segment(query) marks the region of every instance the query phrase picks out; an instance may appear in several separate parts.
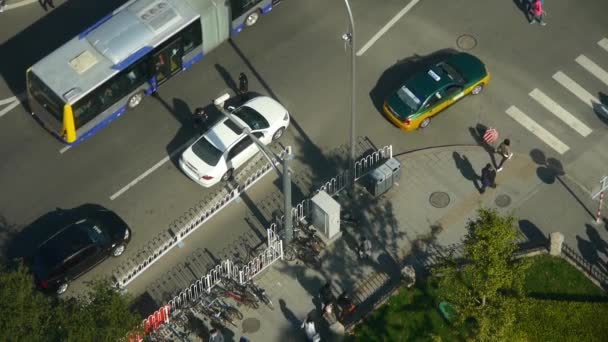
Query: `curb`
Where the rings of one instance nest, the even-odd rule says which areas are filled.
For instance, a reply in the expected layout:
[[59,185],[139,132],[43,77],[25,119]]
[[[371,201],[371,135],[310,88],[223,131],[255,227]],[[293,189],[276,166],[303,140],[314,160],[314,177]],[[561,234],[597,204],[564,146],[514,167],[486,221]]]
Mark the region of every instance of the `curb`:
[[6,0],[6,5],[4,9],[5,11],[10,10],[29,5],[36,3],[39,3],[39,0],[24,0],[16,1]]

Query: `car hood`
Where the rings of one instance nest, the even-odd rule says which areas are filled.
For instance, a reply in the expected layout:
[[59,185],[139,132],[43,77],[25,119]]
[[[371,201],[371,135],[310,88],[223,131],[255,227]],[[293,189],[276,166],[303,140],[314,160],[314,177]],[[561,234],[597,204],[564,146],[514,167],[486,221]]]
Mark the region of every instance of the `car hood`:
[[288,112],[286,108],[278,102],[270,97],[264,96],[260,96],[251,100],[243,105],[251,108],[255,110],[263,116],[270,122],[274,122],[281,121]]
[[456,70],[460,72],[465,79],[465,82],[468,83],[477,81],[487,76],[487,70],[484,64],[481,60],[474,56],[470,54],[466,53],[459,53],[451,56],[446,60],[447,63],[453,66]]

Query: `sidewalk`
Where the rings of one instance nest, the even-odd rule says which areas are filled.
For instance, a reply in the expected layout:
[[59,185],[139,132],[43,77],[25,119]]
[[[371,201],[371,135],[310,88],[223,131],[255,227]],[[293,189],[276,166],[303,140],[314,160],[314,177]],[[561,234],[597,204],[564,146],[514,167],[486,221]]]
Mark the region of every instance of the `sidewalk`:
[[[241,330],[234,334],[235,341],[243,334],[253,341],[279,341],[294,340],[296,335],[304,342],[304,335],[299,325],[309,312],[320,309],[320,303],[317,297],[320,287],[330,278],[333,282],[336,296],[342,289],[352,293],[354,289],[363,286],[371,287],[368,292],[373,292],[375,287],[383,287],[383,281],[367,282],[371,275],[376,273],[385,274],[385,281],[398,276],[402,264],[412,249],[412,242],[421,239],[426,241],[434,239],[440,245],[459,243],[465,232],[465,225],[468,219],[474,216],[479,207],[496,207],[500,212],[507,213],[518,207],[537,192],[542,182],[536,175],[537,167],[528,156],[515,155],[497,176],[498,189],[489,189],[481,196],[472,182],[489,159],[487,152],[480,147],[457,147],[426,150],[396,157],[402,162],[402,175],[400,184],[378,199],[374,199],[365,191],[360,192],[357,201],[358,205],[343,203],[344,207],[365,217],[360,227],[346,227],[341,238],[322,254],[322,267],[316,270],[297,264],[291,264],[280,261],[256,279],[260,285],[267,289],[277,308],[273,311],[263,307],[256,311],[246,311]],[[355,250],[359,237],[364,234],[372,239],[374,254],[370,262],[363,264],[356,257]],[[332,340],[327,331],[323,331],[324,340]],[[319,318],[317,328],[322,324]]]

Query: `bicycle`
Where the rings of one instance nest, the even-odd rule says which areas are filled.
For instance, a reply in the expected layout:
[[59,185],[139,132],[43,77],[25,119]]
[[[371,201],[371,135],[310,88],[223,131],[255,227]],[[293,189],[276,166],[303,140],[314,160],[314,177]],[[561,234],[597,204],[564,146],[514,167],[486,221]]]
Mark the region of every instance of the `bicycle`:
[[242,320],[244,316],[237,308],[220,298],[215,298],[210,305],[215,308],[221,312],[221,316],[225,316],[231,320]]
[[196,307],[190,308],[190,310],[195,316],[198,315],[206,316],[212,323],[214,325],[225,327],[227,326],[226,323],[230,323],[231,325],[236,326],[234,322],[229,317],[223,316],[220,310],[217,310],[211,307],[209,301],[203,298]]
[[307,265],[313,267],[320,267],[321,263],[318,257],[318,253],[304,243],[300,242],[298,239],[294,239],[287,247],[284,252],[284,259],[290,262],[299,259]]
[[212,291],[213,291],[220,296],[225,297],[232,297],[236,302],[238,306],[243,305],[247,306],[253,309],[258,309],[259,307],[258,299],[246,292],[240,293],[236,291],[228,290],[219,286],[215,286]]
[[274,306],[272,301],[268,295],[265,289],[261,287],[254,283],[252,279],[249,279],[245,284],[254,294],[260,300],[272,310],[274,310]]

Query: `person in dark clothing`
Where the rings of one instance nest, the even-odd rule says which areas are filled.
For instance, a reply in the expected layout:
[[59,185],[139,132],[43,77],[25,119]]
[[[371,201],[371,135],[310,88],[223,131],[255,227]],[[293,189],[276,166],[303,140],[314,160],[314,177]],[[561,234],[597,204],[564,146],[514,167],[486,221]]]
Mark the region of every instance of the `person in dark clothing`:
[[210,337],[209,341],[212,342],[224,342],[224,337],[218,329],[215,328],[210,331]]
[[239,75],[239,90],[238,88],[240,99],[244,102],[248,100],[248,79],[245,73],[241,72]]
[[492,166],[489,162],[481,171],[481,186],[479,190],[479,192],[483,194],[488,186],[492,187],[496,187],[495,182],[496,172],[492,167]]
[[209,128],[208,126],[208,122],[209,118],[207,113],[203,108],[199,107],[197,108],[196,108],[193,114],[194,116],[194,124],[195,128],[199,128],[205,130]]
[[331,303],[335,300],[331,287],[332,287],[331,282],[332,281],[327,281],[325,285],[320,289],[320,297],[322,304],[322,308]]

